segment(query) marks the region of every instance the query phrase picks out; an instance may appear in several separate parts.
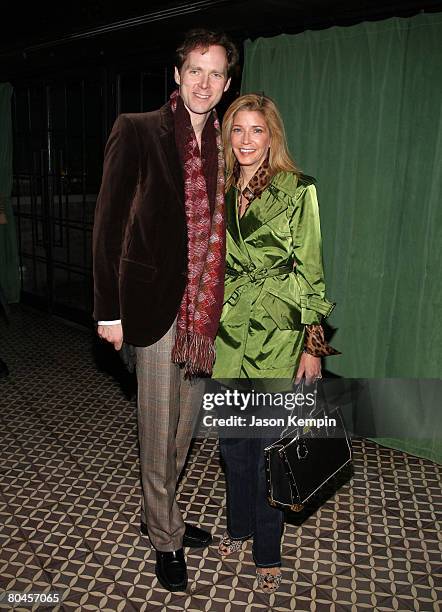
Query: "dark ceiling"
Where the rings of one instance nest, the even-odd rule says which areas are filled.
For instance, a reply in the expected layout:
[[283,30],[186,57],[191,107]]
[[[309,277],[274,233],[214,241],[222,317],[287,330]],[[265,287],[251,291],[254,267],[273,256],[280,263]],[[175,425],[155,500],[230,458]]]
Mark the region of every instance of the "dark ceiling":
[[124,0],[112,7],[107,0],[92,0],[85,2],[32,3],[26,6],[20,2],[8,6],[9,15],[3,19],[0,28],[0,80],[18,75],[79,64],[128,59],[133,55],[148,55],[150,63],[169,61],[172,52],[188,28],[200,26],[222,29],[227,32],[240,44],[247,38],[299,32],[309,29],[321,29],[337,25],[346,26],[366,20],[386,19],[393,16],[406,17],[422,11],[442,11],[442,0],[210,0],[150,2],[135,0]]

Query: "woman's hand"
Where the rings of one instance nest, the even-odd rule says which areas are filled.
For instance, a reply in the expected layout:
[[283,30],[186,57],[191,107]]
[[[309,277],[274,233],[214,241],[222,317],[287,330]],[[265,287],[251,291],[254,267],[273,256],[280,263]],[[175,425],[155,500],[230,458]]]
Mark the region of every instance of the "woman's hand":
[[296,375],[295,384],[299,384],[304,376],[305,377],[307,386],[309,385],[317,379],[321,377],[321,360],[319,357],[315,357],[303,351],[297,373]]

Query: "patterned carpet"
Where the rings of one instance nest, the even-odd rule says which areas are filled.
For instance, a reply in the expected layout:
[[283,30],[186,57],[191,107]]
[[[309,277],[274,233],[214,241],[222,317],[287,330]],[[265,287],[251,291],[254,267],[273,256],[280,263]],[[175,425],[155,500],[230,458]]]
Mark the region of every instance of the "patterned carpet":
[[[189,585],[187,593],[169,593],[160,587],[154,573],[155,554],[138,530],[140,497],[134,401],[129,399],[133,380],[122,377],[117,361],[103,370],[103,349],[94,342],[92,333],[24,308],[14,312],[10,326],[0,322],[0,355],[8,364],[11,376],[0,380],[0,591],[25,593],[57,591],[64,596],[61,604],[34,605],[33,609],[121,611],[162,610],[222,612],[283,611],[411,610],[428,612],[440,609],[442,587],[441,538],[439,527],[442,503],[440,466],[360,439],[354,442],[354,478],[300,526],[287,523],[283,543],[284,578],[280,592],[269,597],[254,591],[254,567],[249,546],[233,560],[222,563],[216,552],[216,544],[225,529],[224,480],[219,464],[216,439],[196,440],[179,491],[179,502],[186,519],[212,531],[216,543],[204,551],[188,551]],[[0,609],[13,607],[3,600]],[[22,603],[15,610],[32,608]]]

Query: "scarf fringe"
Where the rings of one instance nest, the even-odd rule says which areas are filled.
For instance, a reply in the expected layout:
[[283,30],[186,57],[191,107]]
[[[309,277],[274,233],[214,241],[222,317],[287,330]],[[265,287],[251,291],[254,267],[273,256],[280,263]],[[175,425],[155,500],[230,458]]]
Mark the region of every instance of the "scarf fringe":
[[216,356],[214,342],[212,338],[198,334],[193,334],[190,338],[184,333],[178,332],[172,354],[172,362],[182,365],[184,364],[186,377],[193,377],[202,374],[211,375]]

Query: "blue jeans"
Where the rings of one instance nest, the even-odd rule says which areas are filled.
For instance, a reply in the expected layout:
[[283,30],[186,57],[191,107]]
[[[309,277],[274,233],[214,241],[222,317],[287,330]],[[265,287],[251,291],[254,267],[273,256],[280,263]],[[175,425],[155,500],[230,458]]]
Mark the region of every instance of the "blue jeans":
[[265,477],[264,448],[273,442],[273,440],[256,438],[244,439],[232,439],[220,438],[220,451],[225,464],[227,495],[227,530],[230,537],[236,539],[247,539],[253,536],[253,557],[257,567],[274,567],[281,565],[280,543],[283,526],[283,513],[268,503]]

